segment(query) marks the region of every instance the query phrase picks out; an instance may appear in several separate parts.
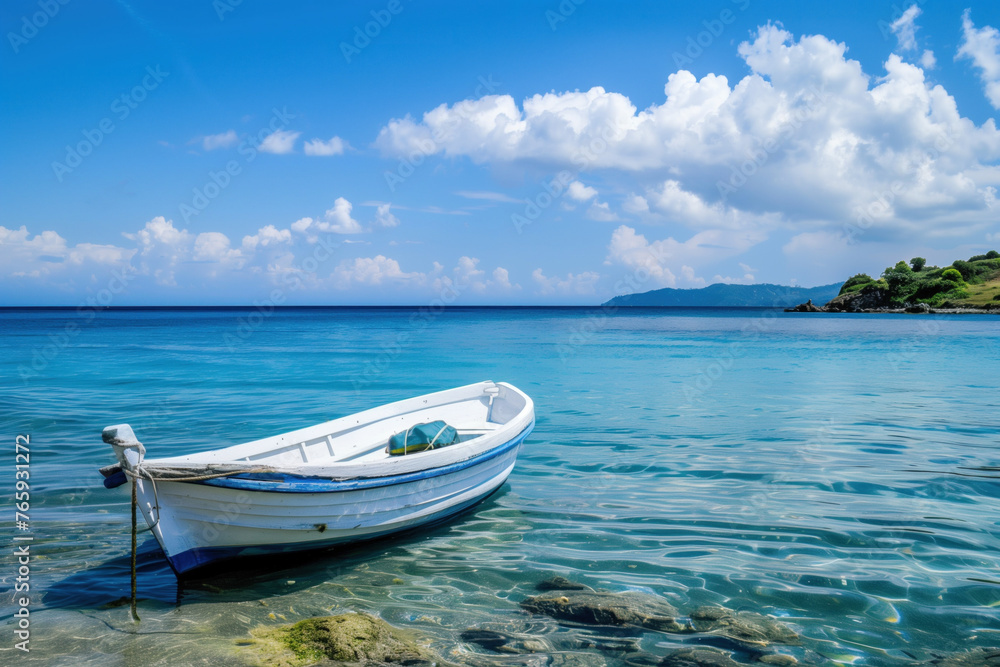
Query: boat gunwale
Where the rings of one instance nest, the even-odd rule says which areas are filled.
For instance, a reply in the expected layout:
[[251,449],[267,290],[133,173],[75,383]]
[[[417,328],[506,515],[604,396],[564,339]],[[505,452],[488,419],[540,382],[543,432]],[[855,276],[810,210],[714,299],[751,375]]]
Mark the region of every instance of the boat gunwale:
[[[348,491],[375,489],[419,481],[449,474],[480,464],[497,457],[520,445],[533,432],[534,424],[533,418],[516,436],[497,445],[466,458],[436,466],[413,471],[375,477],[353,476],[338,478],[282,472],[240,473],[219,478],[180,483],[205,485],[228,489],[269,493],[338,493]],[[265,479],[278,474],[284,479]],[[169,478],[160,478],[159,483],[170,482]]]
[[[282,439],[289,438],[288,446],[303,435],[327,432],[341,425],[351,424],[349,430],[394,418],[396,414],[390,412],[385,416],[365,421],[361,419],[402,407],[435,398],[443,399],[481,387],[485,389],[491,386],[507,388],[523,400],[524,404],[516,415],[503,422],[497,422],[498,428],[456,445],[419,453],[432,459],[431,464],[437,466],[449,465],[468,458],[475,457],[497,446],[497,441],[506,443],[507,433],[522,424],[534,423],[534,403],[526,393],[506,382],[484,381],[455,388],[400,400],[317,424],[216,450],[209,450],[186,455],[144,460],[146,470],[160,468],[178,473],[189,470],[209,468],[214,471],[227,473],[229,477],[254,466],[262,472],[295,475],[307,472],[312,476],[330,479],[352,479],[358,477],[387,477],[426,470],[428,466],[414,467],[416,455],[393,457],[367,462],[341,460],[301,463],[292,466],[272,465],[262,462],[253,466],[244,460],[198,460],[199,456],[212,455],[217,456],[222,452],[232,452],[241,457],[247,456],[242,450],[255,446],[276,445]],[[471,395],[458,401],[445,400],[442,404],[472,400]],[[157,475],[158,480],[171,481],[169,475]],[[456,460],[455,455],[466,455]],[[529,414],[531,421],[524,421]]]

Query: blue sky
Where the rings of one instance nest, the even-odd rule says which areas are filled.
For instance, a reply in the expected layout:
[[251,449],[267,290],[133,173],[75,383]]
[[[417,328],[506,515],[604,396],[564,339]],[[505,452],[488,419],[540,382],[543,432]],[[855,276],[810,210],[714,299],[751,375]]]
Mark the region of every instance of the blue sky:
[[458,3],[399,1],[280,5],[244,0],[162,3],[39,0],[3,3],[0,225],[0,305],[160,304],[594,304],[622,292],[736,281],[821,285],[918,255],[941,264],[1000,246],[996,189],[1000,180],[1000,135],[994,123],[1000,103],[1000,10],[996,2],[945,3],[716,1],[699,3],[582,1]]

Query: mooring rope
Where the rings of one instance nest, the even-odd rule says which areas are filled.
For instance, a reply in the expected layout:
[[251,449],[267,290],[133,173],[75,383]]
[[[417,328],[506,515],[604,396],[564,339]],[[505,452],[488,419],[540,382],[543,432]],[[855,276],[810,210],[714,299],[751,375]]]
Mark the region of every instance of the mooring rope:
[[177,477],[161,475],[155,477],[143,466],[139,466],[135,472],[123,469],[124,474],[130,478],[140,478],[152,481],[156,479],[163,481],[188,482],[200,481],[242,474],[253,474],[275,472],[273,468],[266,467],[250,469],[243,469],[217,473],[194,476],[182,477]]
[[137,574],[136,570],[137,550],[137,519],[136,512],[138,503],[137,498],[137,482],[134,477],[132,480],[131,499],[132,526],[131,537],[131,591],[130,610],[133,621],[138,622],[140,621],[136,608],[137,598]]

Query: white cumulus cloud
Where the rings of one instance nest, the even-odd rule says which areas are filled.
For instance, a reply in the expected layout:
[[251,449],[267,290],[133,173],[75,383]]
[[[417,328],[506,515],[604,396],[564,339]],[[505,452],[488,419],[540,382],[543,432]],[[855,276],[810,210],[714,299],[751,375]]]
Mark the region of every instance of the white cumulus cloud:
[[172,220],[168,220],[163,216],[158,216],[150,220],[140,231],[133,233],[125,233],[124,237],[139,242],[141,254],[148,254],[157,246],[179,247],[187,244],[193,240],[192,235],[186,230],[179,230],[174,227]]
[[136,250],[103,244],[81,243],[71,246],[58,232],[46,230],[32,236],[25,225],[15,230],[0,226],[0,276],[24,277],[42,279],[53,277],[64,278],[84,275],[81,271],[126,265]]
[[138,266],[143,273],[153,276],[158,284],[168,286],[176,286],[175,272],[178,264],[191,258],[195,237],[186,230],[175,228],[172,220],[168,220],[163,216],[158,216],[147,222],[142,229],[134,233],[124,233],[124,237],[138,242]]
[[302,218],[291,224],[291,230],[301,233],[309,233],[314,242],[315,238],[314,231],[326,231],[341,234],[357,234],[364,231],[359,222],[351,216],[353,204],[344,197],[338,197],[331,208],[326,211],[322,219],[314,219],[310,217]]
[[340,155],[344,153],[347,146],[346,142],[336,135],[327,141],[319,139],[313,139],[304,143],[303,150],[306,155],[317,156],[331,156]]
[[671,178],[663,182],[647,188],[645,196],[631,195],[622,206],[628,212],[637,214],[648,221],[672,222],[699,229],[728,229],[771,228],[781,224],[780,216],[776,214],[750,214],[720,202],[709,203],[699,195],[685,190],[679,181]]
[[[420,116],[392,120],[383,127],[375,143],[384,154],[399,157],[415,153],[464,156],[479,164],[542,165],[581,174],[598,170],[618,170],[634,177],[638,190],[621,204],[623,213],[657,215],[701,228],[754,229],[779,225],[832,231],[855,219],[883,192],[895,187],[892,216],[880,226],[880,232],[901,238],[983,232],[991,222],[988,188],[1000,183],[1000,134],[992,120],[978,126],[959,114],[955,100],[942,86],[928,82],[921,67],[890,54],[879,77],[864,72],[859,62],[846,58],[847,46],[818,34],[797,38],[777,25],[765,25],[736,49],[752,71],[732,86],[726,77],[710,74],[700,79],[684,69],[668,75],[662,102],[639,111],[627,96],[603,88],[532,95],[519,105],[508,95],[495,95],[438,106]],[[963,53],[974,59],[991,83],[1000,79],[1000,66],[993,29],[974,30],[969,21]],[[908,46],[918,9],[906,13],[895,26],[902,42]],[[612,210],[591,209],[592,217],[612,218]],[[932,65],[932,53],[920,59],[926,67]],[[1000,82],[994,95],[1000,104]],[[964,225],[951,225],[957,215]]]
[[[285,243],[290,243],[292,239],[291,229],[278,229],[273,225],[266,225],[258,230],[256,234],[244,236],[242,243],[243,249],[254,250],[259,246],[264,247]],[[302,221],[298,221],[292,225],[298,224]]]
[[613,232],[608,249],[608,264],[621,264],[628,269],[641,273],[645,279],[651,279],[656,287],[673,287],[676,283],[676,275],[666,266],[671,257],[669,243],[661,241],[650,244],[645,237],[626,225],[621,225]]
[[67,260],[70,264],[81,265],[87,262],[92,262],[104,265],[121,265],[127,262],[134,254],[134,250],[106,244],[97,244],[82,242],[68,249]]
[[436,276],[432,284],[433,290],[439,294],[448,296],[450,300],[455,300],[465,293],[470,293],[480,295],[487,294],[500,295],[521,289],[520,285],[510,283],[509,271],[502,267],[496,267],[487,279],[485,270],[479,268],[480,259],[462,255],[450,275],[444,275],[444,267],[435,261],[432,275]]
[[[608,247],[607,264],[620,265],[632,271],[641,281],[649,281],[652,287],[672,287],[677,285],[677,271],[690,282],[698,283],[693,279],[695,268],[711,264],[723,259],[737,256],[766,239],[766,234],[759,230],[706,230],[697,233],[686,241],[680,242],[671,237],[662,240],[650,241],[627,225],[620,225],[613,233]],[[684,266],[691,268],[690,272],[683,270]]]
[[402,271],[397,261],[380,254],[374,257],[359,257],[352,260],[344,260],[338,265],[333,274],[336,285],[339,289],[348,289],[355,285],[379,286],[389,283],[405,283],[415,281],[422,281],[425,277],[423,273],[407,273]]
[[546,276],[541,268],[537,268],[532,273],[532,278],[536,285],[538,293],[544,295],[560,294],[565,295],[591,295],[596,293],[596,285],[601,275],[592,271],[586,271],[576,274],[569,272],[565,278],[557,276]]
[[375,223],[382,227],[395,227],[399,225],[400,221],[395,215],[390,212],[390,204],[386,203],[377,206],[376,210]]
[[277,130],[264,138],[258,148],[262,152],[276,154],[286,154],[294,152],[294,145],[301,132],[297,132],[285,130]]
[[230,248],[230,239],[222,232],[202,232],[195,239],[193,250],[193,259],[199,261],[216,262],[229,265],[241,266],[243,257],[239,249]]
[[502,267],[496,267],[492,273],[492,283],[501,290],[505,290],[520,289],[520,285],[510,283],[509,273],[508,270]]
[[318,225],[321,230],[327,231],[327,230],[342,234],[355,234],[363,231],[359,222],[351,217],[352,205],[348,200],[343,197],[338,197],[335,201],[334,206],[326,211],[324,222]]
[[598,192],[595,188],[587,186],[579,181],[573,181],[568,185],[566,195],[574,201],[581,202],[587,201],[598,196]]

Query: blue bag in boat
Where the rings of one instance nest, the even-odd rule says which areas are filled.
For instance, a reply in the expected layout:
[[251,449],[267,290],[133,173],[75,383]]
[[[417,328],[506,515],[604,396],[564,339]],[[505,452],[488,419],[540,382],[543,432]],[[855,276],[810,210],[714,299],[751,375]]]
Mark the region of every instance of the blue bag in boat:
[[393,456],[404,455],[446,446],[458,442],[458,435],[456,429],[450,426],[443,421],[439,420],[433,422],[417,424],[403,432],[395,434],[390,438],[387,447],[387,452]]

